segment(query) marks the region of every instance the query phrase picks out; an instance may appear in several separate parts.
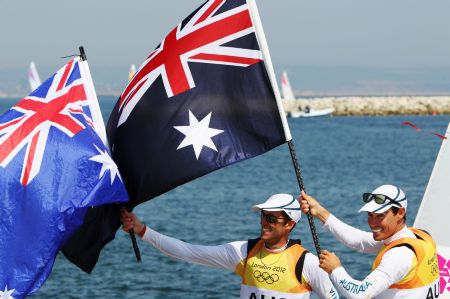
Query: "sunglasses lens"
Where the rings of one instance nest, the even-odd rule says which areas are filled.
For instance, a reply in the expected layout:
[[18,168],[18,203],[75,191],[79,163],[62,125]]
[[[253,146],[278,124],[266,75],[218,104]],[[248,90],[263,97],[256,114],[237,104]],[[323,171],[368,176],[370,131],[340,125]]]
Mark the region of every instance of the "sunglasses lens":
[[386,200],[386,196],[384,195],[374,195],[374,199],[377,204],[384,204]]
[[269,214],[270,215],[266,215],[266,218],[268,222],[272,224],[277,223],[277,217],[273,215]]
[[367,203],[373,200],[378,204],[384,204],[385,202],[388,198],[387,196],[381,194],[377,194],[365,193],[363,195],[363,202]]
[[370,193],[363,193],[363,202],[367,203],[371,201],[372,199],[372,194]]
[[271,214],[261,213],[261,218],[264,218],[267,222],[271,224],[275,224],[278,223],[278,219],[280,219],[276,216]]

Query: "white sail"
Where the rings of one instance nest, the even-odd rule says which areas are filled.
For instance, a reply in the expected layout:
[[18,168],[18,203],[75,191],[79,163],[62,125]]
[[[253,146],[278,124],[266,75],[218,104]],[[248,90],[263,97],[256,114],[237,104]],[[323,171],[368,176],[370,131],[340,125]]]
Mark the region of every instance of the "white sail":
[[29,83],[31,91],[33,91],[42,84],[39,76],[37,72],[36,66],[34,62],[31,62],[28,74]]
[[129,81],[132,79],[136,72],[136,68],[135,64],[132,64],[130,67],[128,78],[128,82]]
[[432,172],[423,198],[414,223],[414,227],[423,229],[430,233],[438,246],[438,257],[440,272],[440,288],[441,292],[439,299],[450,299],[450,236],[448,220],[450,213],[450,190],[449,192],[450,183],[450,123],[445,135],[448,138],[443,140],[441,147]]
[[[330,115],[334,112],[334,108],[317,109],[313,109],[308,106],[306,106],[299,110],[293,110],[288,112],[288,116],[292,118],[303,117],[314,117]],[[287,72],[283,70],[281,78],[281,94],[283,100],[296,100],[291,86],[288,77]]]
[[282,99],[285,100],[295,100],[295,97],[289,81],[288,76],[286,71],[283,71],[281,78],[281,89]]

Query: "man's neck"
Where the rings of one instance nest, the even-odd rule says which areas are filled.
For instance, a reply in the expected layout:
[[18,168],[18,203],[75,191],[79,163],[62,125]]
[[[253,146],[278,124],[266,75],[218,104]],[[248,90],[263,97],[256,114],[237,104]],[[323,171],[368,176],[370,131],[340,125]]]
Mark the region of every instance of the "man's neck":
[[[265,241],[264,246],[264,247],[267,251],[272,252],[280,252],[286,249],[288,245],[289,241],[289,239],[284,242],[280,242],[275,245],[268,245]],[[282,243],[281,244],[281,245],[278,244]]]
[[403,224],[395,233],[388,238],[383,241],[385,245],[387,245],[396,240],[402,238],[407,237],[411,237],[412,232],[409,230],[407,228],[406,224]]

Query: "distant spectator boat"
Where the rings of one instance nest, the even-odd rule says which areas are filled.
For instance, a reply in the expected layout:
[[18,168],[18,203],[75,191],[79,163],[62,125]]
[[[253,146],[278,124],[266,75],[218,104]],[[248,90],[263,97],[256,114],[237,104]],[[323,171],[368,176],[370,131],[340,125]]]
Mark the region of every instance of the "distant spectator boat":
[[[292,111],[287,114],[287,116],[292,118],[305,117],[311,117],[326,116],[331,114],[334,112],[334,108],[318,109],[313,109],[306,105],[302,110],[298,111]],[[282,100],[296,100],[287,75],[286,71],[283,71],[281,78],[281,90]]]
[[305,111],[296,111],[288,113],[288,116],[293,118],[304,117],[315,117],[331,115],[334,111],[334,109],[333,108],[321,109],[316,110],[314,109],[308,108],[308,106],[306,106]]

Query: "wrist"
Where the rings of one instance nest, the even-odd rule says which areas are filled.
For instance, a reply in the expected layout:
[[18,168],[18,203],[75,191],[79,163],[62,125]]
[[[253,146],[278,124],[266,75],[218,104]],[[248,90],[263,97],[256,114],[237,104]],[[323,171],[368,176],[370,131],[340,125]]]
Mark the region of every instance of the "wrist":
[[144,235],[146,231],[146,225],[143,223],[141,228],[138,233],[139,237],[141,237],[141,239]]
[[317,217],[322,223],[325,223],[327,220],[330,214],[329,211],[321,206],[320,207],[318,210],[319,211]]

